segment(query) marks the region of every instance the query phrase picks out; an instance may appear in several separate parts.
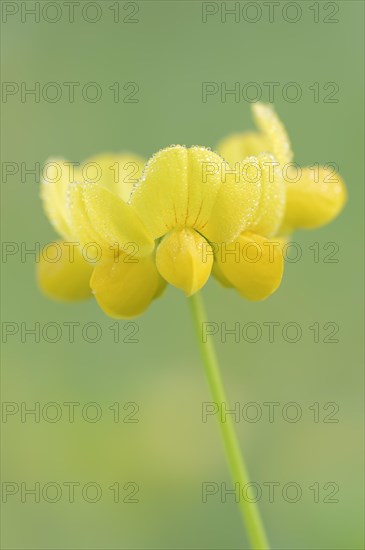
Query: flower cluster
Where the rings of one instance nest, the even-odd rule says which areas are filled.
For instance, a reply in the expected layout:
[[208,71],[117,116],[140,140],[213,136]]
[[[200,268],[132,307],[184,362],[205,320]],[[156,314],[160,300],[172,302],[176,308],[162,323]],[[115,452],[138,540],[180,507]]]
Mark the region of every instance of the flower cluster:
[[[41,194],[47,216],[62,239],[58,242],[61,254],[56,262],[50,262],[43,254],[38,265],[38,280],[41,288],[48,296],[63,300],[78,300],[94,295],[98,303],[107,315],[117,318],[129,318],[141,314],[155,298],[159,297],[168,283],[182,290],[189,296],[201,289],[212,273],[225,287],[233,287],[244,297],[251,300],[263,300],[280,286],[284,267],[282,245],[295,229],[318,227],[332,220],[341,211],[346,199],[345,187],[339,175],[334,176],[330,167],[296,169],[287,132],[271,106],[258,103],[252,107],[259,132],[230,135],[217,146],[217,154],[206,147],[174,145],[158,152],[145,164],[142,158],[131,155],[104,155],[88,161],[98,166],[102,175],[98,181],[88,179],[81,167],[77,168],[72,181],[63,171],[60,176],[49,174],[42,184]],[[135,166],[134,180],[117,177],[111,166]],[[101,251],[96,260],[90,260],[82,251],[92,243]]]

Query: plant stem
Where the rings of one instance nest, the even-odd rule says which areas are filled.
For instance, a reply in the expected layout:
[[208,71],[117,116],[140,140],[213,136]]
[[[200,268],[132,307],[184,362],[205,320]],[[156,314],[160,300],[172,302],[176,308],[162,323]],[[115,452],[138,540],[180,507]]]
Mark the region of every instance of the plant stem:
[[[228,403],[225,392],[214,347],[210,338],[203,342],[202,335],[202,329],[203,325],[206,321],[206,316],[202,299],[198,292],[189,298],[195,328],[200,350],[202,357],[211,392],[214,401],[220,407],[223,402],[228,409]],[[249,476],[239,445],[231,417],[228,415],[223,422],[220,415],[219,422],[222,437],[233,483],[245,484],[249,483]],[[251,546],[255,549],[267,550],[269,546],[265,531],[257,504],[248,501],[240,497],[239,504],[241,513]]]

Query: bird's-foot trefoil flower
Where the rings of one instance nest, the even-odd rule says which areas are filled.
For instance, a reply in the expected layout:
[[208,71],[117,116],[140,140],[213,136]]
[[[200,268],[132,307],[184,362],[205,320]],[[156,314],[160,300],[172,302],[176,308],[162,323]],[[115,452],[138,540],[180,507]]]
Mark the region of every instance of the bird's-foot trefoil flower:
[[226,162],[217,154],[204,147],[193,147],[173,146],[159,152],[151,158],[145,168],[143,176],[132,193],[131,202],[151,234],[157,243],[156,256],[157,268],[165,280],[185,292],[188,297],[198,291],[208,280],[213,264],[213,250],[210,243],[228,243],[235,239],[240,232],[251,225],[257,214],[261,196],[259,187],[253,187],[241,170],[239,177],[233,174]]
[[[44,292],[52,298],[63,300],[79,300],[94,296],[104,311],[111,317],[133,318],[143,312],[153,299],[160,295],[166,285],[156,268],[154,257],[154,243],[132,206],[128,204],[133,186],[141,176],[144,161],[139,157],[128,155],[103,155],[89,159],[71,174],[66,168],[71,164],[59,159],[48,163],[47,179],[42,182],[41,193],[45,210],[54,228],[63,239],[57,243],[59,254],[57,261],[50,261],[47,248],[54,247],[54,243],[44,248],[38,266],[38,281]],[[93,180],[87,179],[86,165],[91,173],[93,168]],[[91,259],[89,250],[97,251]]]
[[[145,165],[141,158],[130,155],[104,155],[94,158],[74,170],[72,180],[64,170],[58,179],[51,173],[42,185],[42,196],[45,209],[52,224],[63,240],[59,243],[62,259],[53,263],[41,258],[38,271],[40,285],[49,296],[61,299],[83,299],[93,294],[105,314],[118,318],[128,318],[141,314],[169,283],[191,296],[204,286],[212,272],[225,287],[235,287],[243,297],[252,300],[264,300],[280,286],[284,268],[282,246],[284,239],[296,228],[314,228],[330,221],[339,213],[346,199],[345,187],[339,175],[329,175],[330,168],[301,169],[298,177],[294,177],[293,157],[290,142],[284,127],[271,106],[256,104],[253,109],[260,132],[234,135],[225,139],[218,147],[219,155],[204,147],[171,146],[156,153]],[[102,253],[93,261],[82,252],[93,243]],[[99,178],[91,178],[84,168],[94,166]],[[121,167],[129,172],[121,177]],[[70,259],[70,247],[73,242],[74,246]]]
[[[128,318],[142,313],[154,298],[159,296],[167,282],[182,290],[188,297],[201,289],[211,275],[215,248],[233,242],[244,231],[251,238],[255,229],[272,230],[281,221],[285,198],[278,170],[274,172],[273,184],[268,179],[269,165],[276,163],[270,154],[262,154],[245,160],[238,171],[231,170],[222,157],[204,147],[172,146],[159,152],[150,159],[137,183],[128,189],[116,183],[109,170],[117,161],[113,156],[96,157],[86,164],[96,164],[105,175],[96,182],[83,178],[83,170],[77,169],[71,182],[64,175],[57,179],[51,175],[42,185],[42,195],[45,209],[55,228],[64,239],[62,246],[64,253],[60,262],[50,264],[42,258],[38,270],[40,285],[48,295],[62,299],[81,299],[93,294],[103,310],[112,317]],[[102,253],[94,264],[81,252],[92,245],[96,245]],[[253,166],[260,174],[253,184],[249,177]],[[69,255],[71,243],[76,244],[71,262]],[[131,162],[128,157],[120,157],[119,162]],[[279,265],[277,280],[279,285],[282,269]],[[252,284],[248,273],[247,284]]]
[[262,180],[269,180],[266,207],[259,220],[251,229],[251,233],[241,234],[231,246],[232,252],[228,255],[216,254],[214,273],[219,281],[225,286],[233,286],[245,297],[252,300],[259,300],[265,298],[279,287],[283,270],[282,245],[295,229],[312,229],[330,222],[341,210],[346,200],[346,189],[339,174],[334,174],[332,166],[322,167],[301,168],[295,166],[290,141],[284,126],[277,116],[272,106],[257,103],[253,105],[253,113],[260,131],[256,133],[251,132],[231,135],[218,144],[218,152],[233,166],[249,155],[257,155],[264,150],[273,154],[277,163],[274,171],[270,174],[266,171]]
[[334,169],[333,165],[320,166],[316,164],[310,167],[300,168],[293,160],[293,154],[291,144],[286,129],[278,117],[272,105],[257,103],[252,106],[253,116],[260,131],[234,134],[221,141],[218,145],[217,150],[229,163],[233,164],[250,155],[256,155],[263,151],[268,151],[272,153],[279,163],[286,187],[286,207],[282,225],[279,229],[279,235],[289,235],[296,229],[314,229],[331,222],[341,211],[346,201],[346,189],[341,177]]

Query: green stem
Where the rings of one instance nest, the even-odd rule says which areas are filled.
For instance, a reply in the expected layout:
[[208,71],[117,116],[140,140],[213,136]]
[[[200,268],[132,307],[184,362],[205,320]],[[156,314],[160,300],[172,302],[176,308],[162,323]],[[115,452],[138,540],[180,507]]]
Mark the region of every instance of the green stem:
[[[227,406],[228,404],[220,372],[217,358],[214,347],[210,338],[204,343],[202,339],[202,329],[203,325],[206,321],[206,316],[202,299],[200,295],[197,293],[189,298],[195,328],[200,350],[213,399],[219,406],[223,403]],[[239,445],[231,417],[228,415],[223,423],[221,416],[219,424],[233,483],[245,484],[249,483],[249,476]],[[241,514],[245,525],[252,548],[263,550],[267,550],[269,546],[265,531],[257,504],[240,498],[239,503]]]

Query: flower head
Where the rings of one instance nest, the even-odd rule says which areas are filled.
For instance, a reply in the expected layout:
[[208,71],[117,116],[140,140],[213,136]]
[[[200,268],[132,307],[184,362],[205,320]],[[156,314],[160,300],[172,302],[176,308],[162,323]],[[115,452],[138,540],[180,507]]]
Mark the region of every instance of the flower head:
[[[167,282],[181,289],[189,296],[203,287],[212,272],[224,286],[234,286],[242,296],[255,301],[266,298],[280,286],[284,267],[281,236],[298,227],[315,227],[331,220],[340,210],[345,200],[344,186],[340,177],[330,184],[325,176],[318,184],[313,178],[309,169],[304,169],[299,180],[294,182],[283,176],[284,169],[293,159],[287,132],[271,107],[258,104],[253,109],[261,133],[237,134],[226,139],[219,145],[219,155],[204,147],[172,146],[155,153],[142,170],[144,162],[138,157],[127,155],[105,155],[92,158],[88,163],[100,171],[100,177],[92,180],[81,167],[76,170],[72,180],[63,173],[57,179],[52,172],[42,184],[42,197],[46,213],[62,240],[59,244],[61,255],[58,262],[50,263],[42,256],[38,268],[39,284],[48,296],[70,300],[86,298],[93,294],[102,309],[111,317],[126,318],[141,314],[155,298],[159,297]],[[121,177],[119,169],[131,166],[135,181]],[[101,253],[92,260],[84,253],[91,245],[96,246]],[[326,168],[320,168],[319,175],[326,176]]]

